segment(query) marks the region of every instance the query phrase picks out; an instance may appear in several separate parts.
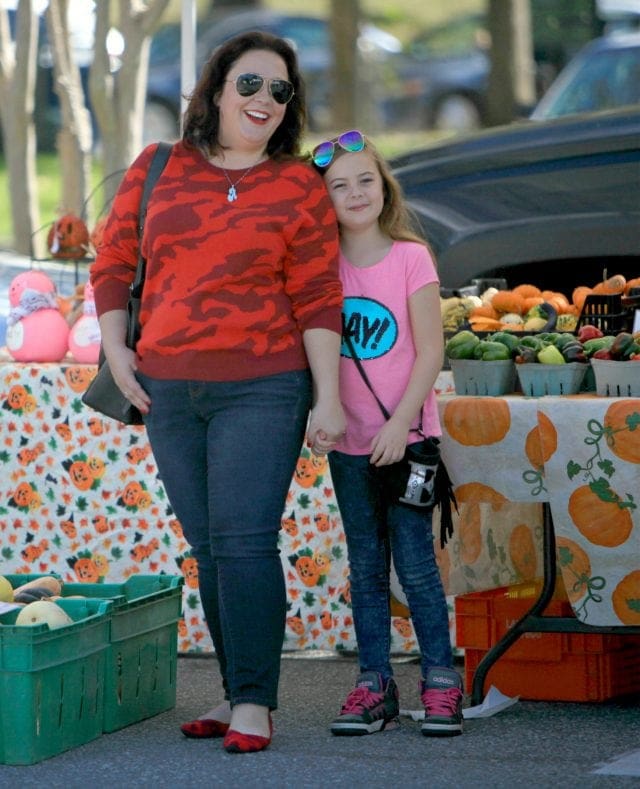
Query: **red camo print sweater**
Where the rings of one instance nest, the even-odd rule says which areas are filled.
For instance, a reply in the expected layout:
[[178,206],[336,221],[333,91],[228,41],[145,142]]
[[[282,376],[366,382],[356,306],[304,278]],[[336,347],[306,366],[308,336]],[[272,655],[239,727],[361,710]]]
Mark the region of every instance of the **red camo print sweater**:
[[[209,164],[201,154],[177,142],[149,200],[142,245],[147,264],[141,312],[142,335],[137,347],[138,368],[148,376],[165,379],[236,380],[307,368],[308,364],[302,342],[302,332],[315,327],[341,332],[342,287],[338,275],[338,229],[332,205],[320,176],[304,163],[264,161],[238,180],[244,171],[228,170],[231,181],[237,183],[237,201],[227,202],[229,183],[222,169]],[[115,198],[91,272],[98,316],[112,309],[125,309],[129,285],[134,277],[138,251],[137,220],[143,184],[156,144],[146,147],[126,173]]]

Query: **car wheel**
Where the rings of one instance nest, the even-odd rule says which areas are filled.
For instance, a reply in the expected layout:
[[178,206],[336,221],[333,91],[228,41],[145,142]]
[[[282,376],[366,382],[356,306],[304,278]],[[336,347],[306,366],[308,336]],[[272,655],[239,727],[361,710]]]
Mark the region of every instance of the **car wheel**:
[[144,118],[143,139],[144,145],[161,140],[172,142],[178,139],[179,135],[178,124],[178,120],[174,112],[166,105],[157,101],[150,100],[145,104]]
[[433,123],[433,129],[444,131],[451,130],[461,132],[470,131],[480,128],[481,124],[480,112],[474,102],[467,97],[459,94],[452,94],[440,100],[434,112]]

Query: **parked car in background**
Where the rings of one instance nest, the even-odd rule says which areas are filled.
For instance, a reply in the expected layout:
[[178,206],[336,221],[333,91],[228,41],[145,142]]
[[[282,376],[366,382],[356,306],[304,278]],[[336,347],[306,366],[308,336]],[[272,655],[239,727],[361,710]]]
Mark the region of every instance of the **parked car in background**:
[[505,278],[509,286],[527,282],[542,288],[570,292],[579,284],[593,285],[602,279],[603,270],[630,278],[640,276],[640,113],[639,109],[594,113],[535,123],[526,121],[478,132],[454,140],[407,153],[392,160],[392,166],[424,234],[436,254],[442,286],[457,290],[477,278]]
[[[289,40],[297,50],[301,71],[306,79],[310,129],[320,132],[330,124],[333,87],[332,67],[334,61],[330,25],[325,19],[308,15],[279,13],[267,10],[251,10],[213,16],[197,26],[196,66],[197,75],[213,51],[227,40],[241,33],[259,29]],[[161,27],[154,37],[151,48],[145,119],[145,136],[149,139],[170,139],[176,136],[180,118],[180,26],[176,24]],[[362,87],[361,96],[371,99],[370,108],[374,114],[370,119],[372,129],[384,123],[382,99],[387,94],[398,89],[397,80],[388,64],[401,49],[401,43],[397,38],[370,24],[362,24],[358,40],[359,76]]]
[[640,105],[640,31],[628,33],[614,33],[594,40],[584,47],[561,72],[531,114],[531,120],[541,120],[597,110],[612,109],[632,105]]

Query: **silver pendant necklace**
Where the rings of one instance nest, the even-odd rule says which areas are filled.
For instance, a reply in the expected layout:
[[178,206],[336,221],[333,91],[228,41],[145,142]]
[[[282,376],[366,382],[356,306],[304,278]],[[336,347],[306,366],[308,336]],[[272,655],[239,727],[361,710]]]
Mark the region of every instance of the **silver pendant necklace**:
[[222,168],[224,174],[229,184],[227,195],[227,201],[231,203],[237,200],[237,191],[236,187],[255,166],[256,165],[252,165],[234,182],[232,182],[226,170],[227,169]]

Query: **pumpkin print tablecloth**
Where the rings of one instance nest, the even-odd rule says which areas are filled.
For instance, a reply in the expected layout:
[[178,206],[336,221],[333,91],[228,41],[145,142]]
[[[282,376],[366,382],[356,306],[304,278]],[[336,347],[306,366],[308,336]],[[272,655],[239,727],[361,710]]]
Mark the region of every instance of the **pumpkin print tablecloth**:
[[[615,626],[640,624],[640,514],[637,501],[640,479],[640,399],[580,395],[564,397],[459,397],[447,395],[438,398],[444,433],[442,449],[454,482],[461,512],[459,538],[466,554],[465,573],[470,572],[482,558],[482,544],[493,554],[501,548],[493,546],[494,514],[499,513],[507,500],[549,502],[557,545],[557,563],[576,616],[587,624]],[[539,530],[524,523],[514,524],[506,544],[512,564],[525,582],[541,575],[535,548],[539,545]],[[482,523],[483,507],[493,511]]]
[[[163,573],[184,575],[184,615],[179,624],[179,648],[182,653],[212,650],[199,601],[197,567],[167,499],[143,428],[122,426],[83,407],[80,397],[96,368],[70,364],[19,364],[8,362],[0,365],[0,573],[59,573],[65,580],[118,583],[135,573]],[[444,422],[443,452],[457,488],[461,515],[454,515],[455,534],[444,551],[437,547],[439,565],[448,596],[525,581],[541,574],[541,502],[551,489],[541,467],[542,447],[529,437],[539,414],[534,402],[528,415],[514,410],[509,398],[504,398],[512,415],[507,432],[498,443],[492,439],[505,430],[504,414],[493,419],[494,434],[483,434],[484,446],[460,442],[460,428]],[[356,646],[351,613],[345,539],[326,461],[302,450],[283,512],[280,546],[288,593],[288,612],[285,649],[354,650]],[[400,586],[392,573],[392,645],[395,653],[415,653],[417,646]],[[451,397],[451,375],[443,373],[438,383],[441,417],[450,401],[470,399]],[[502,483],[503,475],[517,468],[513,485]],[[475,465],[468,462],[472,451],[484,458]],[[594,594],[600,582],[594,572],[590,588]],[[514,449],[512,462],[502,453]],[[433,532],[440,531],[436,514]],[[621,474],[621,460],[615,472]]]

